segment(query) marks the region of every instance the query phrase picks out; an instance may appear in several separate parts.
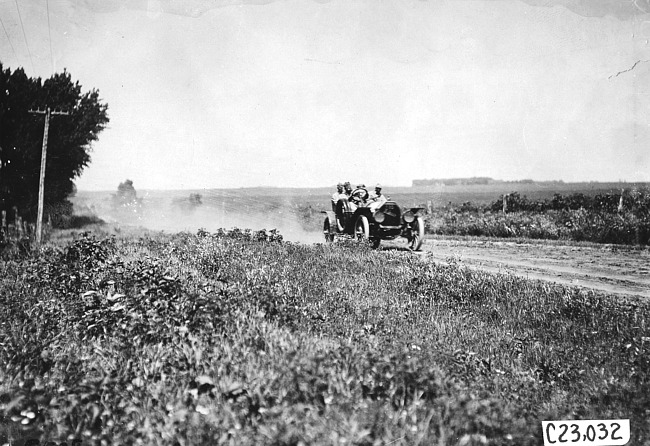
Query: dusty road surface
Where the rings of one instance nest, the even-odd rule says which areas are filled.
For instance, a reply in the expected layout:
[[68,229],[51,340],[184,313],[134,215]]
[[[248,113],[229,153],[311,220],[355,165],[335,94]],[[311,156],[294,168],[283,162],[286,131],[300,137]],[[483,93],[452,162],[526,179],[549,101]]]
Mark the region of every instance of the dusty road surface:
[[421,254],[424,258],[439,262],[448,262],[451,258],[470,267],[493,272],[510,273],[532,279],[546,280],[567,285],[579,286],[614,294],[650,297],[650,249],[611,245],[579,244],[572,245],[555,242],[542,242],[534,241],[521,243],[498,240],[426,238]]

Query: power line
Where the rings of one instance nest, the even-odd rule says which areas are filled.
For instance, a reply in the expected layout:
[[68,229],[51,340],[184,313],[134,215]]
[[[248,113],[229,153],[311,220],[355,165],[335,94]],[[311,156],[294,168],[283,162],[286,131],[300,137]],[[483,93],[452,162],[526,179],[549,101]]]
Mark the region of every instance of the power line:
[[3,22],[0,17],[0,24],[1,24],[11,48],[17,63],[19,63],[19,61],[17,55],[9,37],[8,33],[5,26]]
[[23,35],[27,50],[29,55],[32,68],[32,71],[35,72],[35,70],[32,55],[27,42],[26,35],[20,11],[17,0],[14,0],[17,10],[22,30]]
[[49,4],[49,0],[46,0],[47,15],[48,23],[48,27],[49,43],[51,59],[52,69],[52,74],[55,71],[53,54],[52,45],[51,30],[50,21]]

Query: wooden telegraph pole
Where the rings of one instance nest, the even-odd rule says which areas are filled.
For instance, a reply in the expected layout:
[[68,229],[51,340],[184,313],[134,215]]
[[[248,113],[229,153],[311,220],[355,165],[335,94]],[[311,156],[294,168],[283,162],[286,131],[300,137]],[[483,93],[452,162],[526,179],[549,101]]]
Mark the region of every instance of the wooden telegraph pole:
[[50,106],[45,110],[30,110],[29,113],[40,114],[44,114],[45,116],[44,134],[43,139],[40,170],[38,204],[36,235],[36,243],[40,245],[42,237],[42,226],[44,202],[44,182],[46,165],[47,147],[49,127],[49,120],[52,115],[69,115],[68,112],[51,111]]

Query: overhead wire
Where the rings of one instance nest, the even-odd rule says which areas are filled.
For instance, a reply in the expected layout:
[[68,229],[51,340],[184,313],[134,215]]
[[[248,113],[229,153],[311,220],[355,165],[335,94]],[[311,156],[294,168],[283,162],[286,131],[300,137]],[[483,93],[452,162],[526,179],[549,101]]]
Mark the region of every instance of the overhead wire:
[[14,0],[17,10],[21,26],[24,39],[29,56],[32,68],[32,71],[36,72],[35,71],[32,54],[31,53],[27,40],[25,30],[17,0]]
[[1,24],[11,48],[15,58],[17,62],[19,62],[18,59],[17,54],[9,36],[5,26],[4,23],[0,17],[0,24]]
[[50,0],[46,0],[47,18],[48,27],[49,43],[51,59],[52,71],[53,74],[55,70],[53,53],[52,46],[51,28],[50,23],[49,1]]

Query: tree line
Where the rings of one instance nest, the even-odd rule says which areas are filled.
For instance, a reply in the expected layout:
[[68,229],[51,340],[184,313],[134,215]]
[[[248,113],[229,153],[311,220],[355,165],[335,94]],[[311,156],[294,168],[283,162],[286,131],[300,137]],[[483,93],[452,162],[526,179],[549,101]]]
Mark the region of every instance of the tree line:
[[49,125],[44,195],[45,208],[61,213],[71,213],[72,206],[67,199],[75,190],[74,181],[91,161],[91,145],[108,123],[108,105],[102,102],[96,89],[84,92],[79,82],[75,82],[67,71],[57,73],[46,79],[28,77],[22,68],[13,70],[4,67],[0,61],[0,210],[5,210],[10,218],[15,218],[14,208],[24,220],[35,221],[37,212],[40,169],[44,127],[44,116],[30,111],[47,108],[68,113],[52,117]]

